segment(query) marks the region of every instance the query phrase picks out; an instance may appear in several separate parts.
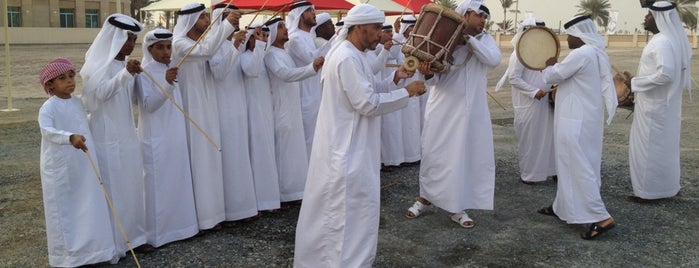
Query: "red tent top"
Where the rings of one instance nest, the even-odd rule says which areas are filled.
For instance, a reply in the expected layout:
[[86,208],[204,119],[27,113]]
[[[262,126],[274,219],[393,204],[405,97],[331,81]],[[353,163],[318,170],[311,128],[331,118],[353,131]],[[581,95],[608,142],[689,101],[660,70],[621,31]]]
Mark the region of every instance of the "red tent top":
[[435,2],[431,0],[391,0],[401,5],[406,6],[415,13],[420,13],[423,5],[430,3],[431,3]]
[[[289,11],[292,4],[298,1],[288,0],[233,0],[232,4],[241,9],[253,9],[257,10],[261,8],[272,11],[278,11],[282,8],[285,13]],[[308,1],[314,4],[315,10],[350,10],[353,6],[352,4],[343,0],[316,0],[314,1]],[[226,0],[222,1],[222,3],[226,3]],[[266,5],[262,6],[267,2]]]

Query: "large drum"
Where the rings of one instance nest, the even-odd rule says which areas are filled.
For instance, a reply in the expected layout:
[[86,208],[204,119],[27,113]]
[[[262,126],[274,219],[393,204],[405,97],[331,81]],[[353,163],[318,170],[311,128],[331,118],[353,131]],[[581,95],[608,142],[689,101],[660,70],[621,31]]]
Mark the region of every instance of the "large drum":
[[420,61],[430,62],[433,71],[439,72],[443,71],[458,41],[462,40],[462,31],[465,26],[463,16],[438,4],[431,3],[423,6],[421,14],[417,20],[414,28],[407,41],[403,46],[401,50],[406,56],[405,67],[409,70],[416,70]]
[[556,34],[552,32],[549,28],[541,26],[532,26],[524,31],[517,42],[516,49],[518,60],[526,67],[533,70],[542,70],[547,67],[546,62],[549,58],[554,57],[558,58],[560,51],[560,44]]

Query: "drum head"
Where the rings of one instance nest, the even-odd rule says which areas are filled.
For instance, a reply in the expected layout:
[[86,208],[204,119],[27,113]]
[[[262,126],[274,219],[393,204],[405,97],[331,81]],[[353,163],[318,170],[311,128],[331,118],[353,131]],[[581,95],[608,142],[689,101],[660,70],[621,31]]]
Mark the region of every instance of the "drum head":
[[519,61],[527,68],[535,70],[542,70],[546,68],[546,60],[552,57],[558,57],[560,52],[560,44],[556,35],[548,28],[540,26],[533,26],[523,32],[517,43],[516,51]]

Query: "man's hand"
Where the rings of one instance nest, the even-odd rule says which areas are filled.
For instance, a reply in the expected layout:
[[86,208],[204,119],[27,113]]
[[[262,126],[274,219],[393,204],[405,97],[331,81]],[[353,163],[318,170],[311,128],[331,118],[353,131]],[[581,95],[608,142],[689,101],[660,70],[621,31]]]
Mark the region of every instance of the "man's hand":
[[77,149],[81,149],[82,151],[87,152],[88,149],[85,143],[86,139],[84,136],[77,134],[72,134],[74,135],[70,135],[69,139],[71,144],[72,145]]
[[262,31],[262,27],[258,27],[254,29],[253,35],[255,39],[256,40],[265,41],[264,38]]
[[313,61],[313,67],[316,72],[323,66],[324,62],[324,57],[322,56],[317,58]]
[[165,74],[165,78],[168,83],[172,85],[174,85],[174,82],[176,82],[178,71],[178,67],[174,67],[169,69],[168,69]]
[[236,29],[239,29],[239,21],[242,16],[242,12],[238,10],[234,10],[230,12],[229,12],[226,18]]
[[404,65],[401,65],[398,70],[397,69],[394,75],[394,84],[397,84],[399,80],[412,77],[414,75],[414,71],[408,71],[405,67]]
[[141,71],[140,61],[136,60],[129,60],[127,63],[126,68],[129,73],[133,75],[134,75],[141,72],[142,70]]
[[426,88],[423,81],[414,81],[405,87],[408,92],[410,97],[423,94],[426,92]]
[[430,79],[434,74],[434,73],[431,69],[431,63],[430,63],[426,61],[421,61],[418,67],[418,71],[422,74],[427,78],[429,75]]
[[546,96],[547,93],[544,91],[540,89],[539,89],[535,95],[535,99],[539,100],[545,96]]
[[546,66],[551,66],[557,63],[557,59],[556,57],[552,57],[546,60]]
[[247,32],[245,31],[239,31],[234,34],[234,45],[237,50],[239,47],[245,40]]

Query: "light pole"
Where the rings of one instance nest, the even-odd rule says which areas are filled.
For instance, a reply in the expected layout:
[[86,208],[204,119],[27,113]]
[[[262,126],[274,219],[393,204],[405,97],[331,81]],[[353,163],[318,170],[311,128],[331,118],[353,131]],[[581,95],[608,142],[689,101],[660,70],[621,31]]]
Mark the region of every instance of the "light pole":
[[5,0],[2,5],[3,11],[5,15],[4,29],[5,51],[5,64],[7,88],[7,93],[8,109],[1,109],[0,111],[8,112],[13,111],[17,111],[19,110],[12,107],[12,93],[11,84],[12,86],[11,77],[10,60],[8,32],[9,23],[8,10],[7,0]]

